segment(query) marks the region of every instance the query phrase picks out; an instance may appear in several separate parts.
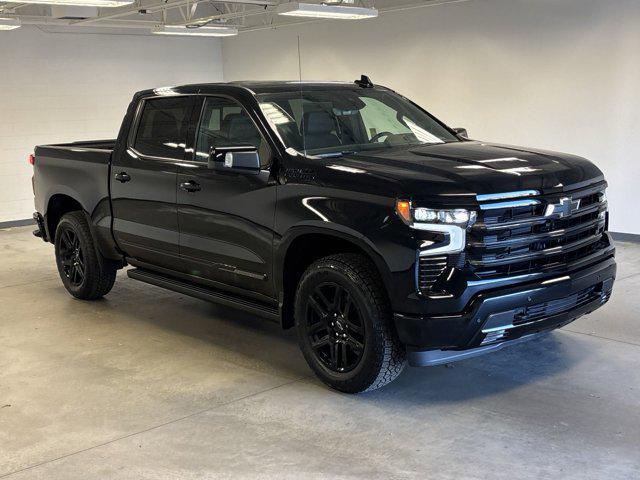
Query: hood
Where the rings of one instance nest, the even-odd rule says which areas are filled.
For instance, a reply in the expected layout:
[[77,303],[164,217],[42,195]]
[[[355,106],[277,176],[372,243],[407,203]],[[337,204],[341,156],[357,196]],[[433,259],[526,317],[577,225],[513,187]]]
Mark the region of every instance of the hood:
[[[454,197],[468,201],[476,195],[524,190],[537,190],[544,194],[568,191],[605,180],[603,174],[595,165],[583,158],[567,154],[473,141],[466,141],[434,145],[426,145],[359,153],[335,159],[326,159],[326,178],[329,182],[345,180],[354,186],[361,183],[377,193],[383,188],[398,196],[404,195],[411,198],[430,197]],[[359,179],[352,178],[357,174]]]

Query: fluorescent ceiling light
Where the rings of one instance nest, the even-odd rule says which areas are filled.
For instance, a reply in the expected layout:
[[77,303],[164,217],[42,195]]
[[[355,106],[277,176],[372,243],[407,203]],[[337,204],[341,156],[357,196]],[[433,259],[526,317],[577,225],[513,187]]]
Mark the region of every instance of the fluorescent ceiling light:
[[220,37],[237,35],[238,31],[236,27],[222,26],[214,26],[208,25],[206,26],[198,27],[174,26],[160,26],[153,29],[151,32],[155,34],[168,35],[199,36]]
[[378,16],[378,11],[374,8],[355,7],[340,5],[315,4],[295,2],[289,2],[278,6],[277,13],[281,15],[303,17],[323,18],[334,19],[361,19],[374,18]]
[[135,0],[24,0],[19,3],[32,4],[66,5],[75,6],[87,6],[104,8],[109,7],[118,7],[133,4]]
[[9,30],[11,30],[19,28],[21,24],[19,20],[14,18],[0,18],[0,30],[4,31]]

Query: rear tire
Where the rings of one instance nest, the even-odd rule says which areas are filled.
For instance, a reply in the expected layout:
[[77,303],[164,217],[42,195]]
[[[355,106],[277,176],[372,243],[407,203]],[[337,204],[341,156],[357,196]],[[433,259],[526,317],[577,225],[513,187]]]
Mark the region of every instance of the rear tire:
[[64,286],[70,294],[77,298],[85,300],[93,300],[101,298],[111,290],[115,281],[117,269],[114,264],[101,256],[95,247],[89,226],[83,213],[78,211],[74,211],[64,215],[57,226],[55,236],[55,251],[57,267]]
[[297,290],[295,302],[295,316],[299,345],[309,366],[324,383],[337,390],[347,393],[356,393],[374,390],[392,382],[402,371],[406,363],[406,352],[399,340],[392,320],[391,311],[385,288],[374,265],[364,256],[356,254],[337,254],[320,259],[310,266],[303,275]]

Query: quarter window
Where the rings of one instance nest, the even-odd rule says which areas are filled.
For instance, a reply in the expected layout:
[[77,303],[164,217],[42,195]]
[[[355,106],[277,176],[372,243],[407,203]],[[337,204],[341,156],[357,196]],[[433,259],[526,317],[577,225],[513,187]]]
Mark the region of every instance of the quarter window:
[[169,97],[145,100],[143,109],[138,126],[134,146],[137,151],[145,155],[176,159],[180,160],[184,158],[188,127],[193,106],[193,101],[191,97]]

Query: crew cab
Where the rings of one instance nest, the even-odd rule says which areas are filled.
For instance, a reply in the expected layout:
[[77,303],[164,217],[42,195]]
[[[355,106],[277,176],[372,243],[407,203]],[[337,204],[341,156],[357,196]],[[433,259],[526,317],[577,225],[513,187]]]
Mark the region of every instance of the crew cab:
[[352,393],[375,389],[397,378],[407,362],[414,366],[437,365],[475,356],[553,330],[599,308],[609,299],[616,273],[613,244],[608,232],[607,185],[601,171],[589,161],[573,155],[469,140],[464,129],[452,129],[400,94],[362,78],[354,83],[250,82],[193,85],[146,90],[135,94],[115,140],[37,146],[33,155],[36,235],[54,244],[57,265],[63,285],[75,297],[92,301],[110,292],[118,269],[129,266],[127,275],[136,280],[247,311],[280,323],[284,329],[296,327],[300,347],[311,369],[330,387]]

